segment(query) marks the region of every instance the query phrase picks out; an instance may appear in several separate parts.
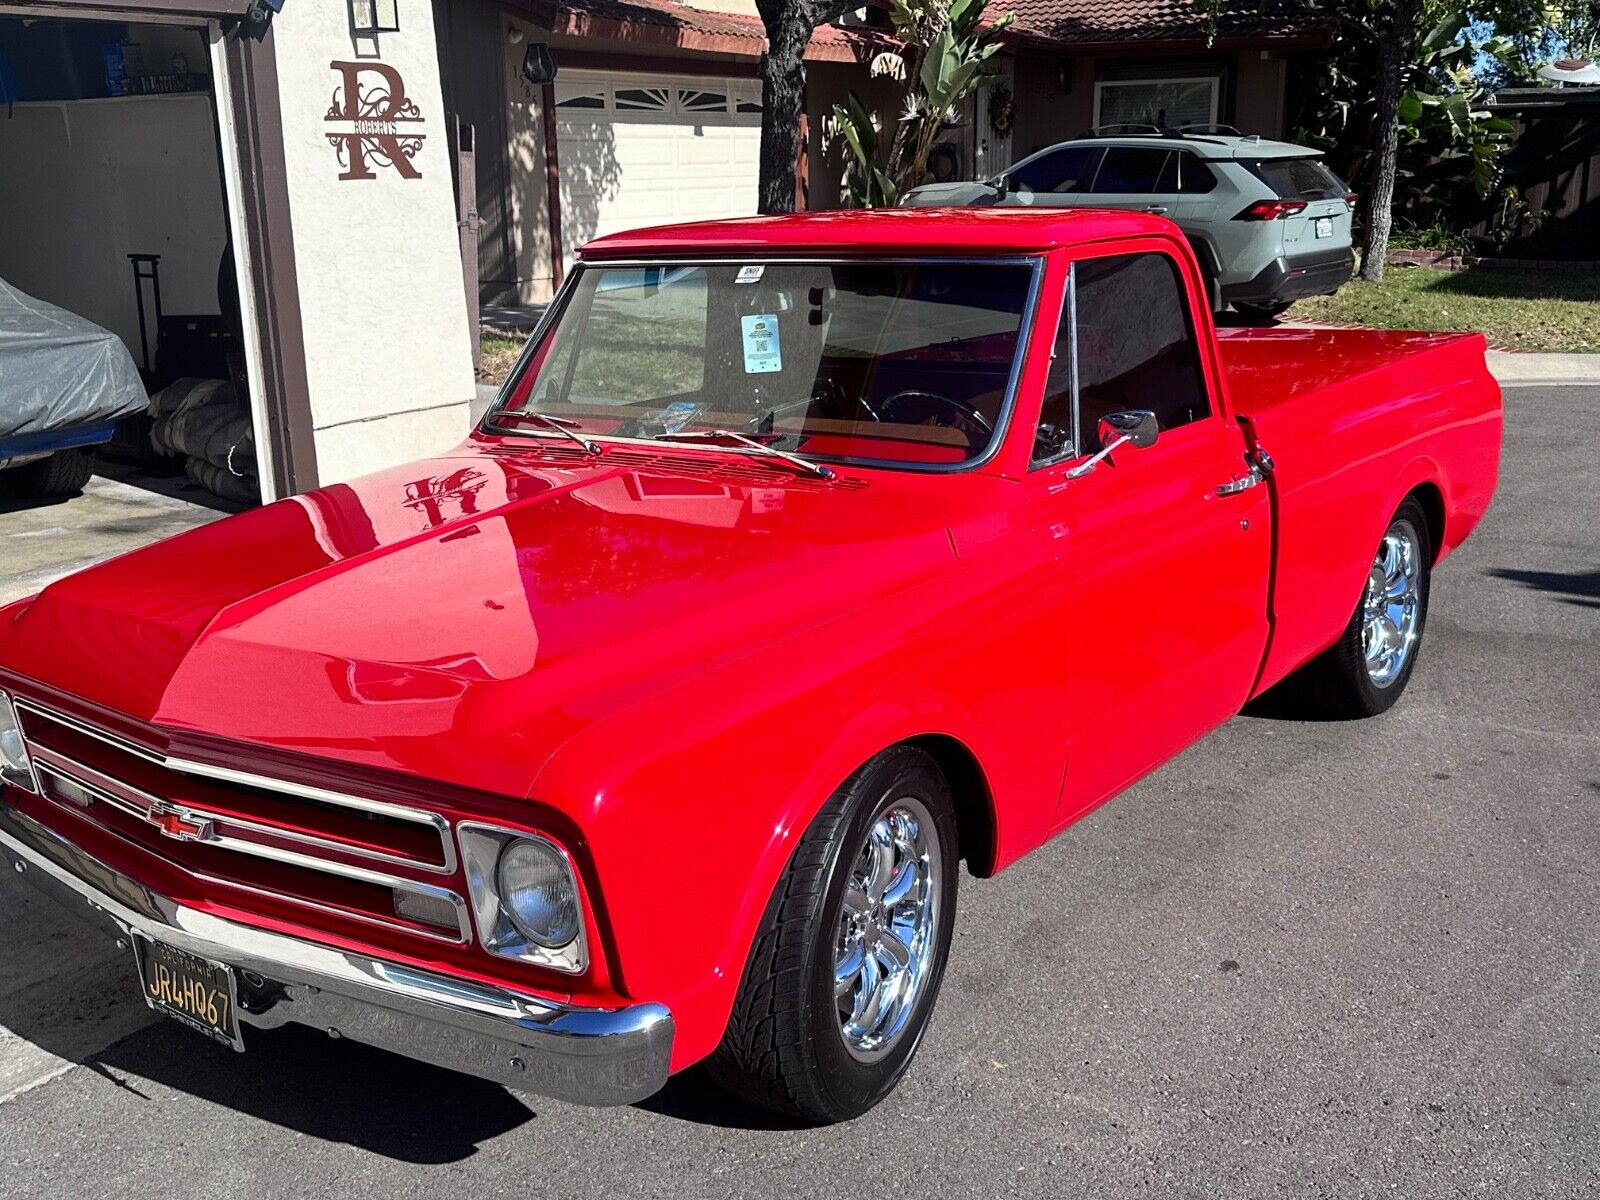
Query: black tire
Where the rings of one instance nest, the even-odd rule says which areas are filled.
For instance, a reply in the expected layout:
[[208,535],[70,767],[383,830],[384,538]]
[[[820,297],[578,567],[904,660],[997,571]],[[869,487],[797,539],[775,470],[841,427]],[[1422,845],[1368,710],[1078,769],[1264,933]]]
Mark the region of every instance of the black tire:
[[1433,549],[1426,514],[1416,497],[1408,497],[1395,512],[1375,555],[1375,563],[1380,562],[1386,540],[1399,532],[1415,540],[1417,601],[1415,628],[1410,647],[1393,678],[1384,683],[1376,683],[1367,661],[1364,635],[1368,595],[1365,591],[1339,640],[1287,680],[1290,693],[1316,714],[1338,718],[1360,718],[1378,715],[1392,707],[1404,692],[1418,660],[1425,631]]
[[[888,1094],[903,1076],[922,1038],[942,980],[954,922],[958,868],[957,825],[949,784],[933,759],[917,748],[897,747],[875,757],[841,785],[808,828],[778,884],[763,917],[722,1042],[707,1064],[712,1080],[743,1101],[808,1121],[826,1123],[848,1120],[868,1111]],[[927,853],[940,867],[928,890],[937,897],[927,969],[899,1033],[869,1062],[852,1055],[842,1029],[833,980],[847,885],[878,818],[909,796],[929,813],[938,844]]]
[[1253,321],[1263,323],[1273,320],[1288,310],[1292,305],[1293,301],[1274,301],[1270,302],[1233,302],[1232,307],[1243,316]]
[[34,499],[51,499],[72,496],[82,491],[93,475],[94,451],[86,448],[76,448],[56,452],[45,458],[0,472],[0,481],[11,495]]

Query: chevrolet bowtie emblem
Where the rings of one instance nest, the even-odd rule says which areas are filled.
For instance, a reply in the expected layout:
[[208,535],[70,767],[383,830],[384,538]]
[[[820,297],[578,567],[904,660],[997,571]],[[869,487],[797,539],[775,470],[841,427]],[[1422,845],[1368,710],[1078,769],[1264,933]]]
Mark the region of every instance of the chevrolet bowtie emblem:
[[213,826],[211,821],[197,817],[180,807],[159,801],[151,804],[145,815],[147,820],[164,836],[179,841],[187,842],[208,840]]

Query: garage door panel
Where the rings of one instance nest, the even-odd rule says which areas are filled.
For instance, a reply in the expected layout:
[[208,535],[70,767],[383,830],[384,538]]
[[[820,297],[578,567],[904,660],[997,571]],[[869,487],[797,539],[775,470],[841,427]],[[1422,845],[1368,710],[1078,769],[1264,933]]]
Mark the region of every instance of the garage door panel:
[[[724,79],[667,80],[635,74],[574,73],[565,84],[558,84],[558,97],[601,97],[604,109],[557,111],[564,251],[569,259],[580,246],[595,237],[652,224],[751,215],[756,211],[760,137],[759,112],[731,111],[741,96],[748,100],[749,82]],[[665,111],[641,112],[617,109],[616,92],[636,93],[645,87],[667,97]],[[721,101],[730,111],[703,111]]]

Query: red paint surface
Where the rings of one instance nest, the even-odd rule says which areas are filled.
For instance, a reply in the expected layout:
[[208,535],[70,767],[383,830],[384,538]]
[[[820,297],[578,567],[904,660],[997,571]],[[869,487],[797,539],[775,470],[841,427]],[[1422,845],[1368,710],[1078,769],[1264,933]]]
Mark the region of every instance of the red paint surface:
[[[1447,553],[1480,519],[1496,483],[1500,411],[1479,338],[1324,331],[1213,332],[1198,274],[1172,225],[1129,213],[913,210],[755,219],[610,237],[586,249],[585,258],[789,252],[1045,254],[1044,289],[1015,412],[994,459],[955,475],[843,466],[830,484],[712,447],[614,448],[594,461],[559,440],[475,435],[455,451],[211,524],[81,573],[0,614],[0,680],[158,745],[271,773],[408,795],[441,811],[546,829],[574,851],[595,930],[595,967],[577,981],[493,959],[470,947],[423,951],[404,939],[305,926],[305,914],[286,908],[242,912],[86,829],[64,830],[121,867],[200,905],[342,945],[552,994],[665,1002],[677,1016],[676,1067],[703,1057],[719,1039],[758,918],[799,834],[835,786],[876,751],[907,738],[930,738],[977,761],[993,826],[977,871],[996,871],[1229,717],[1247,698],[1332,642],[1352,613],[1382,528],[1409,490],[1436,488]],[[1216,414],[1079,479],[1026,469],[1069,259],[1145,248],[1178,256],[1190,282]],[[1278,461],[1272,486],[1220,498],[1214,488],[1241,472],[1252,436]]]

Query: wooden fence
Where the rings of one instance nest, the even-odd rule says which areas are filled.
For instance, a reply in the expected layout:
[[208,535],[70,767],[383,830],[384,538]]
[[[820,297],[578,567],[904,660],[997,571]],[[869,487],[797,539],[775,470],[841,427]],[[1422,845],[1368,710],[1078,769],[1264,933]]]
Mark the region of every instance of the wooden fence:
[[1600,86],[1562,87],[1503,89],[1493,100],[1494,111],[1517,126],[1515,141],[1506,158],[1506,183],[1513,185],[1531,210],[1548,214],[1536,222],[1512,198],[1492,197],[1481,220],[1469,230],[1486,254],[1517,259],[1600,260]]

